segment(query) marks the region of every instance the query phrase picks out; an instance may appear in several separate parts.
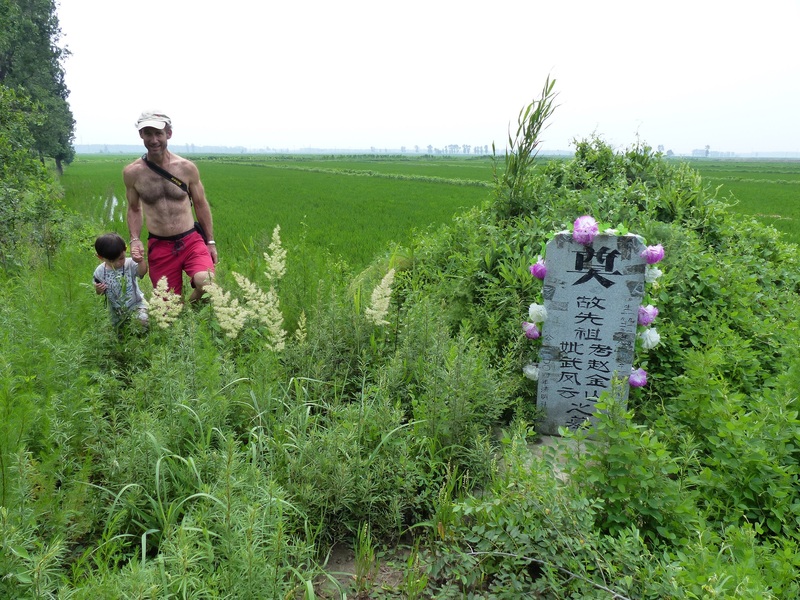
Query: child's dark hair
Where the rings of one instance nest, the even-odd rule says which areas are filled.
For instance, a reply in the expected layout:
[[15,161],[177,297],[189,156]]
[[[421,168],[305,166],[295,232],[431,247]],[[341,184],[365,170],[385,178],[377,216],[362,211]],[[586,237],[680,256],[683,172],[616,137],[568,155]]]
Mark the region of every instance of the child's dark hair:
[[107,260],[115,260],[127,249],[126,242],[119,234],[113,232],[98,236],[95,242],[95,248],[97,255]]

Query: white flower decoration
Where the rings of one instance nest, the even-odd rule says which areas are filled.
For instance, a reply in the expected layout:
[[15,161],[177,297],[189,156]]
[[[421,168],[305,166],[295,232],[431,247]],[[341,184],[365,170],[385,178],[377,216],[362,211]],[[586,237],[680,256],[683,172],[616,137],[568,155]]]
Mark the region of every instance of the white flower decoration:
[[658,345],[660,341],[660,335],[655,328],[648,328],[639,333],[638,336],[642,343],[642,348],[646,350],[652,349]]
[[542,305],[536,303],[532,303],[529,308],[529,317],[531,322],[538,323],[543,323],[547,317],[547,313],[546,308]]
[[523,372],[525,376],[529,379],[536,381],[539,379],[539,366],[536,364],[528,364],[523,367]]
[[663,273],[663,271],[652,265],[648,265],[645,270],[645,275],[644,275],[646,283],[654,283]]

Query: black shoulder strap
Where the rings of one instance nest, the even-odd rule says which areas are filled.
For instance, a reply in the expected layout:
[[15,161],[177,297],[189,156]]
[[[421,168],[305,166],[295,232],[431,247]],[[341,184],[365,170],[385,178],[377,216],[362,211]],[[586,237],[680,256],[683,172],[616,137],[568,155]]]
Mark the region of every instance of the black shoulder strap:
[[142,159],[149,168],[161,176],[170,181],[189,195],[190,201],[192,201],[191,193],[186,183],[151,161],[149,161],[146,154],[143,154]]

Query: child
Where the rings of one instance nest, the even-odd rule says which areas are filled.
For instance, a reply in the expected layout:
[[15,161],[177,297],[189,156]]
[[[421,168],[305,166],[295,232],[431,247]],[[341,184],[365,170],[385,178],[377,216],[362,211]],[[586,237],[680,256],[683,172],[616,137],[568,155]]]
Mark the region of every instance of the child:
[[116,233],[108,233],[99,236],[95,242],[97,257],[103,261],[94,271],[95,290],[98,295],[105,294],[110,311],[112,324],[117,327],[124,323],[132,315],[136,316],[140,324],[146,328],[148,324],[148,305],[138,284],[137,277],[142,278],[149,270],[146,262],[142,257],[138,261],[126,257],[127,246],[122,237]]

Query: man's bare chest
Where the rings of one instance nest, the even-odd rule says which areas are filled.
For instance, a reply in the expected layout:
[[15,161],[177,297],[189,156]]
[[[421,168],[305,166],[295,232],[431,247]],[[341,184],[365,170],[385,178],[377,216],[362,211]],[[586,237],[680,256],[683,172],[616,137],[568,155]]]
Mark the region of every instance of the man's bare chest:
[[150,176],[149,174],[145,174],[137,183],[137,191],[142,202],[149,205],[155,205],[164,202],[172,202],[179,203],[187,200],[188,196],[184,191],[174,184],[167,180],[157,175]]

